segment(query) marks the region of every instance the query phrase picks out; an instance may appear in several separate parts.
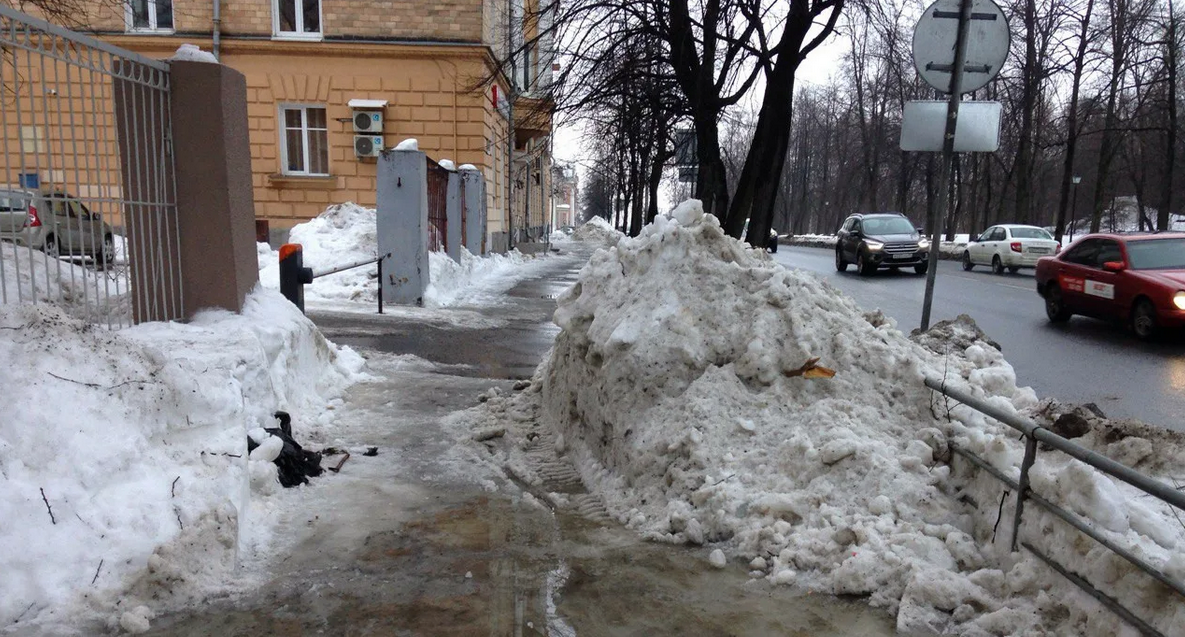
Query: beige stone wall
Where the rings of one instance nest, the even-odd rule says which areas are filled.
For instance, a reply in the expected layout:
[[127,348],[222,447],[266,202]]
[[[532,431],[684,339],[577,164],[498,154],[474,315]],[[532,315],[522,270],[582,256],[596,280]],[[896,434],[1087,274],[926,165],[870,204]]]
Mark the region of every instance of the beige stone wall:
[[[324,55],[237,54],[229,50],[223,61],[247,75],[248,107],[257,216],[268,219],[275,228],[289,226],[320,213],[328,204],[350,201],[369,206],[375,205],[375,160],[355,157],[353,149],[354,134],[348,104],[351,99],[386,99],[383,136],[388,148],[408,138],[417,138],[421,150],[434,159],[451,159],[459,165],[469,163],[482,168],[491,164],[486,148],[484,93],[471,91],[464,78],[479,66],[479,59],[401,58],[397,60],[364,60]],[[279,138],[279,109],[282,104],[326,105],[329,128],[329,177],[284,177]]]

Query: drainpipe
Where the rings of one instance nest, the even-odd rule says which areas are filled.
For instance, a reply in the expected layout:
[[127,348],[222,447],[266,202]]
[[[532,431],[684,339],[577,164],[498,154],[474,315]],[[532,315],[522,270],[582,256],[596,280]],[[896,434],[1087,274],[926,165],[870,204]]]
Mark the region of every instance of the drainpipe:
[[213,0],[212,40],[212,51],[215,59],[220,61],[220,8],[221,0]]

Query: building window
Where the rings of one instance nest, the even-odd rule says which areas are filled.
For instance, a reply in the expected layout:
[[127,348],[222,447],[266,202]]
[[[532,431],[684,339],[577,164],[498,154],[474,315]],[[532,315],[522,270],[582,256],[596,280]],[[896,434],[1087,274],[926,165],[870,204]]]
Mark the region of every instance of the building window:
[[322,106],[282,106],[281,111],[284,133],[282,139],[283,173],[291,175],[329,175],[326,109]]
[[274,0],[273,10],[275,35],[280,37],[317,39],[321,38],[321,0]]
[[127,4],[127,21],[128,29],[134,31],[174,31],[172,0],[129,0]]

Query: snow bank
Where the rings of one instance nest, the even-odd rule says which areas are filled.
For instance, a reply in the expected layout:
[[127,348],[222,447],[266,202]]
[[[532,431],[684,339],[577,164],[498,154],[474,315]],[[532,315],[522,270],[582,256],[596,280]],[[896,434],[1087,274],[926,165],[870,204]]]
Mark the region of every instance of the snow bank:
[[[5,303],[56,302],[69,314],[76,317],[90,317],[97,321],[127,322],[131,314],[130,298],[127,292],[127,273],[113,269],[100,270],[66,260],[50,258],[45,253],[7,242],[0,242],[0,284],[4,293],[0,298],[0,307]],[[116,263],[126,263],[126,241],[119,237],[116,243]]]
[[[612,516],[653,540],[718,547],[762,577],[824,593],[862,595],[894,611],[902,634],[1019,635],[1045,630],[1063,634],[1117,634],[1129,629],[1026,552],[1009,553],[1010,501],[995,533],[1002,486],[960,461],[952,476],[951,442],[980,454],[1015,479],[1024,450],[1014,432],[967,409],[943,405],[921,382],[929,374],[1017,413],[1036,410],[1040,404],[1031,390],[1017,387],[1015,372],[969,320],[944,323],[912,342],[879,312],[864,314],[854,302],[813,275],[777,266],[768,256],[724,235],[716,218],[693,209],[658,218],[639,235],[593,255],[574,286],[560,297],[554,320],[562,331],[530,390],[508,397],[495,395],[473,416],[476,427],[504,426],[507,442],[497,459],[526,481],[547,485],[528,455],[543,434],[553,452],[567,455]],[[1116,542],[1177,573],[1185,572],[1184,535],[1167,510],[1055,453],[1042,453],[1033,471],[1033,489],[1093,519]],[[1185,607],[1123,562],[1028,507],[1023,538],[1077,570],[1168,633],[1185,622]],[[836,373],[802,372],[814,358]],[[542,434],[531,418],[538,413],[546,427]]]
[[354,380],[363,363],[355,352],[329,344],[312,323],[276,292],[256,289],[239,316],[221,311],[201,313],[189,323],[149,323],[114,333],[74,319],[53,304],[0,305],[0,385],[15,390],[5,392],[5,416],[0,422],[0,545],[5,548],[0,574],[0,623],[11,630],[54,632],[53,627],[82,618],[104,620],[136,631],[146,627],[152,611],[135,607],[182,601],[223,578],[235,564],[238,544],[252,518],[245,433],[252,428],[275,425],[271,413],[279,408],[293,413],[298,437],[331,424],[324,406]]
[[[322,270],[375,257],[377,253],[376,210],[349,202],[331,206],[315,218],[291,228],[288,242],[302,244],[303,264],[315,270]],[[305,286],[306,304],[314,304],[320,301],[356,301],[373,305],[377,305],[377,265],[356,268],[317,278],[314,283]],[[278,254],[265,244],[258,244],[261,283],[270,288],[279,289],[279,267]]]
[[612,246],[625,235],[615,228],[604,218],[594,216],[576,229],[572,235],[575,240]]
[[429,252],[430,283],[425,291],[424,301],[425,307],[445,307],[469,304],[483,304],[500,295],[544,264],[545,259],[514,250],[506,254],[491,254],[485,257],[477,257],[462,247],[460,262],[455,261],[446,254],[439,252]]
[[[543,258],[524,255],[517,251],[478,257],[463,249],[459,263],[441,252],[429,252],[429,284],[425,292],[424,302],[427,307],[443,307],[476,302],[499,294],[534,272],[536,266],[545,263]],[[330,206],[316,218],[291,228],[289,242],[302,244],[304,265],[317,270],[372,258],[377,254],[376,210],[351,203]],[[306,307],[345,301],[356,302],[370,310],[377,305],[377,265],[360,267],[315,279],[314,283],[305,287]],[[257,243],[257,250],[260,267],[260,281],[266,287],[279,289],[278,253],[264,243]]]
[[218,62],[213,54],[202,50],[196,45],[186,43],[181,45],[168,61],[189,61],[218,64]]
[[409,138],[404,140],[395,146],[395,150],[408,151],[415,151],[419,150],[418,144],[418,140],[414,138]]

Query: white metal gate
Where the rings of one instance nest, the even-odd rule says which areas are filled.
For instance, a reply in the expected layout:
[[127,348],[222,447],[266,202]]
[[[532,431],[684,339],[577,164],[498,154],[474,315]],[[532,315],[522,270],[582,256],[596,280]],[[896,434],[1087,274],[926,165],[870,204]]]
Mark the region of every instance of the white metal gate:
[[0,5],[0,124],[4,170],[0,177],[0,303],[57,303],[75,316],[113,327],[182,317],[177,219],[170,122],[169,65],[68,30]]

